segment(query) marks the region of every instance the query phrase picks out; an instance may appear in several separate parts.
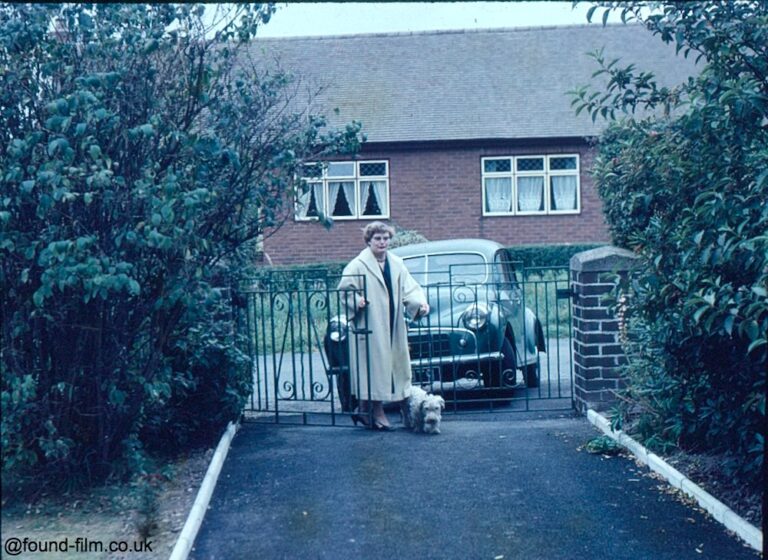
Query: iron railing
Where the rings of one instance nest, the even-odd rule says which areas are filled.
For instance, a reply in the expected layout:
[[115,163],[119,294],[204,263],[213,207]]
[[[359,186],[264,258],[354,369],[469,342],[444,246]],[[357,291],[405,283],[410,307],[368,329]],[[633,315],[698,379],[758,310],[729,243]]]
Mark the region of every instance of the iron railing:
[[[573,403],[570,281],[568,268],[521,269],[513,282],[495,282],[490,275],[480,283],[450,281],[424,286],[433,311],[428,316],[409,324],[409,339],[414,383],[443,395],[448,404],[446,412],[516,411],[571,408]],[[245,411],[245,418],[265,421],[333,425],[351,425],[347,417],[355,406],[355,397],[350,394],[350,362],[356,363],[364,353],[360,349],[373,325],[354,321],[347,302],[351,292],[337,288],[341,277],[322,270],[309,270],[301,274],[267,273],[249,279],[240,286],[237,299],[241,302],[239,324],[247,336],[253,376],[253,392]],[[357,370],[368,376],[376,364],[362,364]]]

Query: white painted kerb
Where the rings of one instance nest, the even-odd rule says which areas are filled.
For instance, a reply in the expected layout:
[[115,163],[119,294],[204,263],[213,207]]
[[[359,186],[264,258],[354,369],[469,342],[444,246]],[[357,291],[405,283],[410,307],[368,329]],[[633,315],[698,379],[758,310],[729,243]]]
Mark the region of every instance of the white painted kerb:
[[184,526],[177,540],[169,560],[184,560],[188,557],[200,527],[203,520],[225,459],[228,453],[233,437],[239,428],[239,424],[230,423],[222,436],[210,463],[202,483]]
[[592,409],[588,409],[587,417],[592,424],[634,454],[637,459],[662,476],[672,485],[693,498],[716,520],[735,533],[755,550],[762,551],[763,535],[759,529],[742,518],[736,513],[668,464],[664,460],[648,450],[629,436],[621,431],[612,431],[609,420]]

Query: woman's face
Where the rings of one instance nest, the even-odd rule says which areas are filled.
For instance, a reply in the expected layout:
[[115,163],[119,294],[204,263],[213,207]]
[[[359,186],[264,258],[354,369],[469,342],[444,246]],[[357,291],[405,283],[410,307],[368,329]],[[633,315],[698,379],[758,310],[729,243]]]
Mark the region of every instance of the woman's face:
[[384,257],[388,248],[391,239],[389,233],[375,233],[371,238],[369,245],[375,257],[380,259]]

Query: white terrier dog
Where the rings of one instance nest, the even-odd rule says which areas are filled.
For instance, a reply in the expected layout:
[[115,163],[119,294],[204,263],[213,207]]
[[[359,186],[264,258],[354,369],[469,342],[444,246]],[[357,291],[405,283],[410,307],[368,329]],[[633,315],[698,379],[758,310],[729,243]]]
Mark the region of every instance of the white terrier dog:
[[445,402],[443,398],[435,395],[429,394],[420,387],[416,386],[412,386],[410,396],[408,400],[408,414],[403,416],[406,428],[410,428],[417,432],[421,432],[431,434],[440,434],[441,414],[445,406]]

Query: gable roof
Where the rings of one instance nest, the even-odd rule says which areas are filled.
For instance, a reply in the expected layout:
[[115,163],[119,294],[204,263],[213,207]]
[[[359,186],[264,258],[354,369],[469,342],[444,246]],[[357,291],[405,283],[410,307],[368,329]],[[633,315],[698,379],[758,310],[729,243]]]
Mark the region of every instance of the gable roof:
[[576,117],[568,91],[589,83],[597,65],[587,54],[604,46],[606,60],[621,58],[620,65],[634,63],[638,69],[652,71],[663,85],[676,85],[695,73],[693,62],[675,54],[673,46],[667,45],[640,25],[594,25],[290,38],[256,40],[254,46],[261,60],[279,59],[281,67],[309,82],[326,87],[317,100],[332,127],[359,120],[370,142],[382,142],[577,137],[598,135],[605,122],[593,123],[586,111]]

